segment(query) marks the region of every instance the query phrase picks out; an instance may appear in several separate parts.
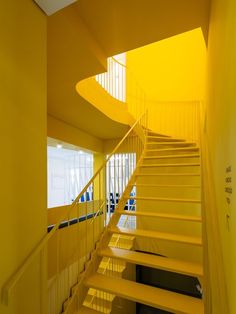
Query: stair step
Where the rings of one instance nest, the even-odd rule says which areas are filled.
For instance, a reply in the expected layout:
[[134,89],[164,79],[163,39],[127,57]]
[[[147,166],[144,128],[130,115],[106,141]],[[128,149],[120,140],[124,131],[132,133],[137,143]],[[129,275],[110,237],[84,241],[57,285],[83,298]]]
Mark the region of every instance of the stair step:
[[[104,291],[91,288],[88,291],[88,296],[90,299],[94,297],[100,298],[104,298]],[[112,302],[114,300],[115,296],[116,295],[112,294],[106,293],[105,299],[110,302]]]
[[98,254],[101,256],[106,257],[119,259],[128,263],[136,264],[158,269],[164,270],[187,275],[192,276],[203,277],[203,267],[199,264],[186,262],[184,261],[159,256],[151,254],[144,253],[114,248],[106,248],[101,250]]
[[161,139],[162,141],[166,141],[181,142],[185,142],[185,141],[184,139],[168,138],[169,137],[165,138],[164,136],[164,138],[160,136],[152,135],[147,135],[149,136],[145,136],[149,139]]
[[195,199],[190,199],[168,198],[151,197],[139,197],[125,196],[125,199],[140,200],[154,201],[158,201],[175,202],[192,203],[201,203],[201,200]]
[[134,174],[137,176],[200,176],[200,173],[136,173],[138,174]]
[[200,154],[196,153],[197,154],[191,154],[175,155],[164,155],[160,156],[162,155],[152,156],[144,156],[143,159],[164,159],[185,158],[189,158],[200,157]]
[[199,299],[187,296],[161,289],[130,281],[123,279],[109,277],[97,274],[96,274],[89,277],[85,282],[85,286],[104,290],[105,291],[116,294],[118,296],[132,301],[141,303],[146,305],[164,310],[169,311],[180,314],[200,314],[204,313],[203,301]]
[[151,134],[155,136],[158,136],[162,138],[171,138],[171,136],[167,135],[166,135],[159,133],[149,130],[148,131],[147,133],[151,135]]
[[147,142],[146,145],[171,145],[184,146],[182,145],[186,146],[185,145],[187,146],[192,145],[196,145],[196,143],[192,142],[177,142],[173,141],[175,142],[169,141],[164,141],[162,142]]
[[75,312],[75,314],[101,314],[101,312],[97,311],[87,307],[83,306],[79,308],[78,312]]
[[132,184],[132,186],[136,186],[136,187],[140,186],[145,187],[160,187],[177,188],[201,188],[201,186],[199,185],[185,185],[175,184],[177,185],[171,184],[173,185],[167,184],[156,184],[140,183],[134,183],[136,184]]
[[199,150],[199,147],[195,146],[197,147],[174,147],[170,148],[156,149],[147,149],[144,151],[149,152],[158,152],[158,151],[160,152],[165,151],[163,152],[168,151],[183,151],[187,150],[190,151],[195,150]]
[[136,216],[151,217],[169,219],[185,221],[202,222],[202,218],[199,216],[183,215],[169,214],[152,212],[144,211],[127,211],[129,210],[119,211],[117,209],[117,213],[123,215]]
[[109,247],[117,247],[119,248],[128,249],[128,250],[133,248],[133,244],[120,243],[118,244],[111,242],[109,242]]
[[138,229],[133,229],[118,227],[111,227],[113,228],[109,228],[109,232],[114,233],[118,233],[136,236],[138,237],[142,237],[156,239],[169,241],[182,243],[195,245],[200,246],[202,245],[202,241],[200,237],[193,237],[175,234],[158,232],[157,231]]
[[[95,294],[88,294],[85,299],[83,303],[83,306],[85,306],[91,309],[104,313],[108,314],[111,312],[112,308],[112,301],[114,300],[115,296],[115,295],[99,290],[91,288],[88,290],[94,290],[95,292]],[[112,298],[108,296],[113,296]]]
[[106,300],[105,298],[105,294],[109,294],[105,292],[102,293],[104,294],[103,298],[98,298],[94,297],[93,302],[90,302],[90,300],[86,300],[86,298],[84,302],[83,301],[83,306],[84,306],[91,309],[100,312],[98,313],[110,314],[112,309],[112,303]]
[[192,167],[196,166],[200,166],[200,163],[165,163],[161,164],[142,164],[138,167],[149,167],[147,168],[154,167],[182,167],[191,166]]
[[109,272],[109,273],[113,272],[117,274],[121,274],[125,269],[126,267],[123,265],[118,265],[120,264],[116,262],[118,261],[113,262],[115,261],[109,261],[109,263],[103,262],[105,263],[100,263],[98,270],[99,273],[103,273],[104,274],[105,272]]

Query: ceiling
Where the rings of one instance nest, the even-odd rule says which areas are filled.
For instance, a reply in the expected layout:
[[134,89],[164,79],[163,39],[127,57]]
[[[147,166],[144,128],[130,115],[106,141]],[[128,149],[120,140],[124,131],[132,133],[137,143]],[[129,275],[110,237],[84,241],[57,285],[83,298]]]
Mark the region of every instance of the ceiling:
[[48,18],[48,113],[52,116],[101,139],[119,138],[127,131],[127,125],[115,122],[84,99],[80,97],[76,90],[76,84],[81,80],[99,73],[106,71],[106,57],[81,21],[73,5],[72,5],[52,15]]
[[190,30],[201,27],[206,38],[207,38],[208,24],[209,4],[210,0],[125,0],[80,0],[75,5],[80,16],[107,55],[111,56],[119,53],[137,48]]
[[34,0],[47,15],[50,15],[58,11],[75,2],[77,1],[75,0]]

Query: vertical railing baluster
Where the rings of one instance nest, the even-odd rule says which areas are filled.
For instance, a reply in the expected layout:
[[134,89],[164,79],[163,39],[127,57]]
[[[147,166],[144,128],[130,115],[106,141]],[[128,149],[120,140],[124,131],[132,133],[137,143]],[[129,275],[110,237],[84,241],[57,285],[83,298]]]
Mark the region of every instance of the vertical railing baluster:
[[116,153],[114,156],[114,212],[116,208]]
[[87,262],[88,244],[88,222],[87,220],[88,216],[87,218],[88,212],[88,189],[86,190],[85,203],[85,263]]

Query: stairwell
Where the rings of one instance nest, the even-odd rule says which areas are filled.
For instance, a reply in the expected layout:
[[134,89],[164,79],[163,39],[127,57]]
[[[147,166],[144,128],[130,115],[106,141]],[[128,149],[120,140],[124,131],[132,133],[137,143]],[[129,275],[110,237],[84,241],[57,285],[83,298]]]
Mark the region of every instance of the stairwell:
[[[85,279],[84,284],[89,290],[82,307],[78,313],[113,313],[115,297],[145,304],[155,308],[173,313],[198,314],[204,313],[204,305],[203,300],[178,293],[146,285],[122,278],[126,265],[141,265],[152,268],[195,277],[201,282],[203,278],[202,253],[201,209],[200,178],[200,151],[196,143],[185,141],[181,139],[176,139],[148,131],[146,135],[146,144],[141,161],[138,165],[130,184],[129,191],[135,188],[136,196],[124,195],[125,200],[133,199],[136,205],[134,210],[124,210],[123,202],[115,211],[116,221],[123,217],[135,219],[135,224],[122,226],[118,223],[108,224],[108,229],[111,239],[108,245],[100,247],[98,254],[102,259],[97,272],[93,272]],[[125,239],[131,239],[128,246]]]

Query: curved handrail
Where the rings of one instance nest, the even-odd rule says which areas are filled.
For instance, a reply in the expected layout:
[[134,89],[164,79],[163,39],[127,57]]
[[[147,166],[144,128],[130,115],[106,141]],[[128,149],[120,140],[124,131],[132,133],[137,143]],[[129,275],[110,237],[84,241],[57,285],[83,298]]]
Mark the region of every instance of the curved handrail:
[[85,186],[70,206],[67,213],[63,214],[59,220],[48,234],[44,236],[41,240],[31,252],[21,265],[13,274],[2,288],[2,301],[7,305],[9,300],[9,296],[11,291],[27,269],[46,246],[48,242],[59,228],[62,221],[67,217],[78,202],[83,194],[87,191],[88,187],[92,184],[101,171],[106,165],[111,158],[118,150],[134,129],[138,124],[145,116],[146,112],[140,116],[121,140],[116,146],[101,166]]
[[[135,76],[128,66],[117,60],[114,56],[107,59],[108,65],[107,72],[99,74],[94,78],[105,90],[109,94],[114,98],[122,102],[127,104],[129,112],[137,119],[140,115],[140,114],[146,110],[146,93],[140,85]],[[129,78],[128,90],[127,87],[127,73]]]
[[122,63],[114,57],[111,57],[111,59],[123,67],[127,69],[128,68],[127,65],[126,65]]

